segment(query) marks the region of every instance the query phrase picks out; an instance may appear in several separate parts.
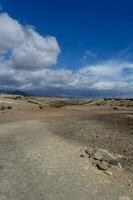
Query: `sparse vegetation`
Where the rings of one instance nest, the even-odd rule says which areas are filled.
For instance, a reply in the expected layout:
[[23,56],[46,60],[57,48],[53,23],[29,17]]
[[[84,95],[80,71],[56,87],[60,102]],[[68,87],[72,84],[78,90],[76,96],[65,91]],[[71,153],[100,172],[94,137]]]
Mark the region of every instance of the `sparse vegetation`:
[[100,102],[96,102],[96,105],[99,106],[101,105]]
[[41,105],[39,105],[39,109],[43,109],[43,106]]
[[127,107],[133,107],[133,105],[129,104],[128,103]]
[[71,103],[66,101],[61,100],[57,100],[55,101],[51,101],[49,104],[50,107],[56,108],[60,108],[68,105],[73,105]]
[[28,102],[34,104],[38,105],[40,103],[36,101],[37,100],[31,99],[27,99]]
[[5,106],[1,105],[3,106],[0,106],[0,110],[5,110],[6,109]]
[[[116,101],[115,100],[91,99],[74,99],[50,97],[23,97],[17,100],[10,95],[5,97],[1,96],[0,99],[0,119],[1,141],[1,162],[3,166],[0,166],[0,169],[3,176],[7,173],[7,181],[10,180],[10,170],[4,170],[5,156],[8,161],[13,161],[15,169],[20,167],[20,165],[24,167],[24,172],[30,175],[28,180],[30,181],[34,172],[36,177],[36,169],[39,169],[43,174],[40,173],[39,181],[37,184],[44,181],[43,179],[44,171],[49,170],[49,162],[54,170],[55,162],[51,162],[52,157],[53,158],[57,159],[56,171],[58,168],[58,163],[60,164],[65,173],[68,167],[71,173],[76,172],[77,176],[81,176],[83,171],[84,162],[89,163],[88,167],[85,163],[87,170],[85,176],[89,173],[97,176],[99,170],[101,170],[100,177],[101,178],[103,172],[103,179],[107,175],[117,177],[117,172],[122,174],[120,178],[125,178],[125,173],[131,177],[132,169],[132,148],[133,126],[133,106],[133,101],[125,100],[121,99]],[[27,155],[30,155],[30,159],[28,159],[28,165],[23,165],[23,152]],[[20,177],[23,182],[25,182],[21,169],[18,173],[20,172]],[[16,177],[16,171],[14,169],[12,177]],[[91,181],[90,177],[85,184],[88,184],[88,180]],[[120,107],[120,103],[125,106]],[[96,170],[92,170],[94,166]],[[19,185],[18,181],[15,185]],[[83,164],[78,163],[83,161]],[[55,170],[51,173],[56,173]],[[118,179],[118,184],[121,179]],[[124,182],[127,186],[127,181]],[[8,177],[8,171],[9,173],[9,180]],[[77,162],[73,162],[74,159]],[[81,171],[79,168],[81,165]],[[59,173],[57,170],[57,176]],[[114,182],[111,183],[113,186]]]
[[7,106],[7,109],[11,110],[12,108],[12,106]]
[[83,105],[80,101],[74,100],[54,100],[49,102],[49,107],[57,108],[66,107],[64,106],[78,105]]
[[7,106],[1,105],[0,108],[0,110],[5,110],[6,109],[11,110],[12,108],[12,106]]

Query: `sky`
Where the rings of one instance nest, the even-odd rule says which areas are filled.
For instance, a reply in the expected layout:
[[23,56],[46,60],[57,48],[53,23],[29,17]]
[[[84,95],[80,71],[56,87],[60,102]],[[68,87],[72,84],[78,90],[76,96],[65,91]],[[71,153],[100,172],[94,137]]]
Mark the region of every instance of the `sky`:
[[114,96],[133,97],[133,11],[133,0],[53,0],[25,0],[21,1],[15,0],[0,0],[0,90],[20,90],[39,95],[50,95],[74,97],[95,97]]

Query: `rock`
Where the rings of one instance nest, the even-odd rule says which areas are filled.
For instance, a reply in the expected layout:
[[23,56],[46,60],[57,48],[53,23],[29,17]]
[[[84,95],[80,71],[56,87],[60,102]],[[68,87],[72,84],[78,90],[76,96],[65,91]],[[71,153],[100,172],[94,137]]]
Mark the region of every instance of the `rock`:
[[122,166],[119,162],[118,165],[121,170],[122,168]]
[[117,160],[113,159],[115,160],[111,160],[107,161],[112,165],[115,166],[119,166],[120,162],[119,164],[118,160]]
[[110,171],[105,171],[105,175],[106,174],[110,176],[112,176],[114,174]]
[[119,154],[115,154],[115,157],[118,159],[127,159],[127,157],[123,155]]
[[98,149],[93,155],[93,158],[97,160],[111,162],[115,162],[116,160],[116,158],[106,150],[102,149]]
[[85,149],[85,153],[90,157],[92,157],[93,153],[94,153],[94,149],[86,147],[88,148]]
[[102,170],[106,170],[111,167],[113,166],[118,167],[122,169],[122,167],[120,163],[120,156],[118,160],[118,157],[116,157],[108,152],[107,150],[102,149],[98,149],[93,155],[93,159],[97,161],[96,165],[98,169]]
[[94,149],[90,148],[87,147],[85,150],[86,155],[88,155],[88,157],[92,159],[92,165],[94,165],[100,170],[105,170],[105,171],[114,166],[117,167],[121,168],[122,170],[122,167],[120,163],[120,161],[123,157],[123,156],[118,154],[115,156],[110,153],[106,150],[105,149],[101,149],[101,148],[97,150],[93,148]]
[[98,169],[102,170],[106,170],[110,167],[109,163],[108,163],[104,161],[97,163],[97,165],[96,165]]

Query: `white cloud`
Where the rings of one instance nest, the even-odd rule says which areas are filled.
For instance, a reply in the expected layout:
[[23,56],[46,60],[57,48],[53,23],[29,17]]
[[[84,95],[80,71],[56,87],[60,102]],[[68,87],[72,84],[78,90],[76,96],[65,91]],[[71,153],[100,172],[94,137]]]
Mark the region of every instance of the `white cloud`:
[[23,27],[15,20],[10,17],[9,16],[9,15],[5,13],[1,13],[3,14],[0,14],[0,52],[1,54],[9,50],[11,50],[22,43],[24,40],[24,36]]
[[55,88],[67,90],[80,90],[82,95],[82,90],[86,90],[102,91],[100,92],[107,91],[118,91],[122,93],[133,92],[133,74],[126,74],[125,72],[123,76],[123,72],[129,68],[133,70],[132,63],[119,63],[115,61],[92,66],[87,66],[80,69],[75,73],[71,70],[63,69],[59,69],[55,70],[46,68],[33,71],[25,70],[18,70],[9,66],[12,66],[12,62],[7,61],[0,66],[0,86],[5,85],[10,87],[11,85],[20,89],[39,90],[45,91],[45,89],[49,87],[51,88]]
[[28,28],[27,30],[27,34],[25,40],[22,44],[17,47],[13,49],[12,58],[14,62],[14,64],[18,67],[27,69],[31,69],[34,67],[46,67],[56,64],[58,55],[59,55],[60,51],[56,39],[53,37],[43,37],[33,30],[34,29]]
[[[112,95],[114,90],[124,94],[128,92],[133,94],[133,62],[120,62],[116,60],[103,62],[93,65],[89,65],[82,67],[74,73],[73,70],[63,69],[64,68],[57,69],[47,68],[56,63],[58,56],[60,52],[60,49],[55,37],[47,36],[45,37],[36,32],[35,29],[29,26],[25,26],[21,25],[18,21],[11,18],[8,14],[4,13],[5,14],[0,14],[0,88],[10,88],[27,90],[44,91],[48,88],[53,88],[55,93],[58,90],[68,91],[72,91],[72,95],[75,91],[79,91],[80,95],[82,95],[83,91],[94,91],[95,93],[100,92],[109,91]],[[88,55],[92,57],[96,57],[90,51],[86,51],[86,56]]]
[[10,56],[14,64],[13,66],[17,67],[18,69],[21,68],[30,69],[30,71],[33,67],[33,71],[35,67],[47,67],[56,64],[58,55],[59,55],[60,51],[60,49],[56,40],[56,38],[48,36],[46,37],[42,36],[38,33],[31,27],[27,26],[23,26],[16,20],[15,20],[5,13],[3,14],[4,13],[0,14],[0,54],[6,53],[10,52]]

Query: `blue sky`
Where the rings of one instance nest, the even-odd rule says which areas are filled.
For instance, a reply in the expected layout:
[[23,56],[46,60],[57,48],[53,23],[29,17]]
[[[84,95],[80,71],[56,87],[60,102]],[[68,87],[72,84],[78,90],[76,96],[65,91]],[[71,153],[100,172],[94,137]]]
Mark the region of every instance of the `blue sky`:
[[[132,63],[133,49],[133,1],[131,0],[53,0],[55,1],[47,0],[25,0],[21,1],[15,0],[12,1],[8,0],[0,0],[0,5],[1,14],[6,13],[12,19],[16,20],[22,26],[32,25],[37,33],[38,33],[44,37],[53,36],[56,40],[60,51],[55,56],[56,62],[52,62],[50,63],[54,71],[47,72],[56,77],[54,81],[49,84],[50,80],[44,84],[47,88],[45,86],[45,92],[50,86],[50,90],[55,87],[62,93],[63,89],[67,94],[69,90],[76,91],[75,93],[85,94],[84,96],[91,91],[99,95],[99,91],[104,94],[107,92],[107,95],[132,95],[133,79],[132,73],[133,73]],[[6,61],[4,52],[2,56],[4,55],[4,61],[1,61],[2,65]],[[6,50],[6,54],[12,51],[13,48]],[[110,70],[113,77],[108,77]],[[44,78],[46,81],[46,70],[45,68]],[[32,87],[31,90],[37,91],[37,88]],[[35,79],[28,81],[28,85],[32,81],[36,81]],[[128,91],[123,87],[129,87]],[[64,76],[64,80],[59,80]],[[71,81],[71,85],[66,83]],[[1,85],[5,86],[3,81]],[[116,78],[114,75],[118,73]],[[41,88],[42,94],[44,90]],[[68,80],[65,79],[68,75]],[[87,72],[82,73],[83,70]],[[1,76],[3,80],[3,75],[1,75]]]
[[108,59],[116,56],[122,49],[126,48],[129,44],[133,42],[133,14],[132,10],[133,6],[133,0],[100,0],[56,0],[52,1],[48,0],[25,0],[21,1],[15,0],[11,1],[7,0],[1,0],[1,4],[3,8],[3,11],[7,12],[13,17],[17,19],[24,24],[33,24],[41,34],[48,35],[52,35],[56,37],[62,50],[59,61],[61,65],[74,68],[79,67],[83,64],[80,59],[84,56],[84,52],[89,49],[99,57],[96,59]]

